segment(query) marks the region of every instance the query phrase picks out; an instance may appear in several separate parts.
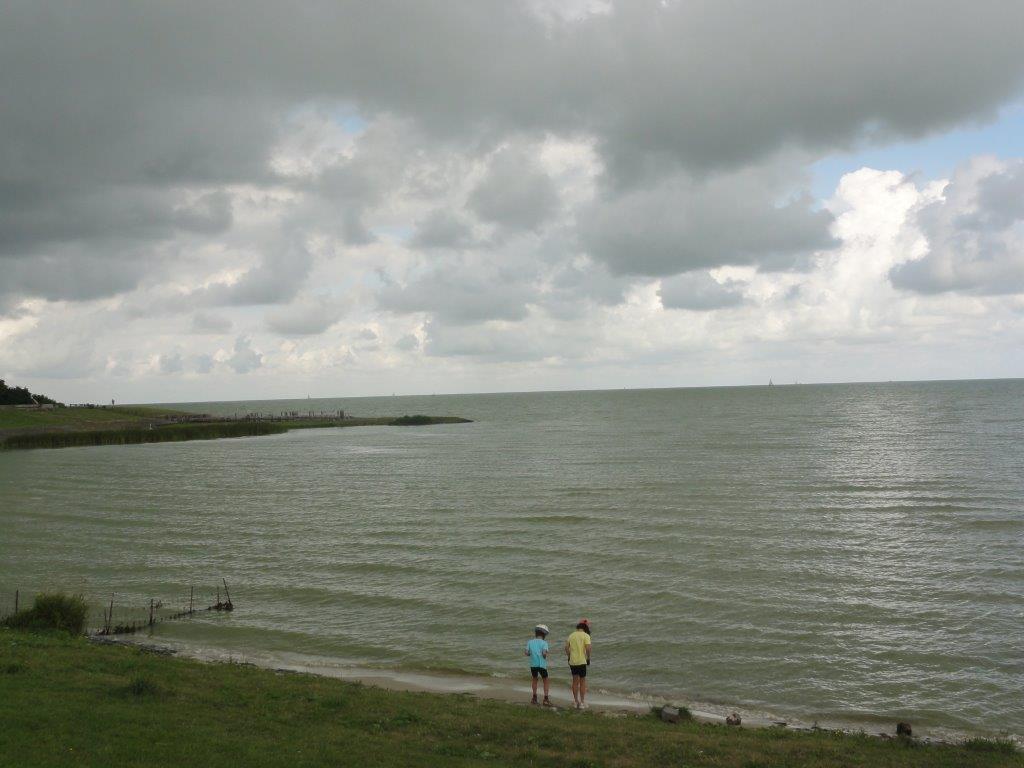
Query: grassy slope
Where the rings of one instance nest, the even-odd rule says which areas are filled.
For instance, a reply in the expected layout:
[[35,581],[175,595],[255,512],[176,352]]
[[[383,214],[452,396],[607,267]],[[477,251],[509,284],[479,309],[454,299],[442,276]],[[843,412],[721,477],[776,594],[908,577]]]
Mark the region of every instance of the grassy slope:
[[16,449],[59,448],[104,445],[120,445],[214,439],[286,433],[287,428],[275,422],[234,422],[229,423],[179,424],[166,425],[150,429],[146,426],[136,426],[91,430],[80,430],[56,432],[40,432],[8,436],[2,447]]
[[132,648],[91,646],[84,640],[28,635],[0,629],[0,764],[15,766],[291,766],[631,766],[788,766],[939,767],[1024,766],[1022,756],[1005,751],[932,746],[822,733],[805,734],[773,730],[751,730],[693,724],[667,725],[652,718],[614,718],[588,713],[560,713],[457,696],[389,692],[332,679],[277,673],[246,666],[212,665],[148,654]]
[[0,433],[51,431],[114,429],[144,424],[161,415],[179,413],[164,409],[133,406],[110,408],[61,408],[50,410],[36,410],[5,408],[0,408]]
[[[0,409],[0,448],[54,448],[80,446],[182,441],[282,433],[288,429],[382,425],[390,425],[396,417],[379,417],[313,420],[275,420],[163,425],[149,430],[150,422],[165,415],[174,415],[182,412],[139,406],[99,409],[69,408],[47,411]],[[458,417],[426,417],[431,424],[461,423],[469,421]]]

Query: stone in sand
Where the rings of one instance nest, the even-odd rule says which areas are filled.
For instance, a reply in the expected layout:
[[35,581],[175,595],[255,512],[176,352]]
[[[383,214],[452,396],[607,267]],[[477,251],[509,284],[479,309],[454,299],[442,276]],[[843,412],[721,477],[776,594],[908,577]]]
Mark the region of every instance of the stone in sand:
[[741,718],[738,713],[734,712],[726,718],[726,724],[732,726],[739,726],[742,722]]
[[661,720],[668,723],[676,723],[680,722],[680,712],[678,708],[666,705],[662,707],[660,714]]
[[896,727],[896,732],[897,736],[912,737],[912,728],[910,724],[906,722],[899,722]]

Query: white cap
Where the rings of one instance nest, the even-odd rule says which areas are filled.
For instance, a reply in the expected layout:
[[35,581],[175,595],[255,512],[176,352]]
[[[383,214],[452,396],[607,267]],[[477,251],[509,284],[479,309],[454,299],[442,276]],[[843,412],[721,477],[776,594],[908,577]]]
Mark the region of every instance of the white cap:
[[542,624],[535,625],[535,631],[539,631],[546,635],[549,634],[549,629],[546,625]]

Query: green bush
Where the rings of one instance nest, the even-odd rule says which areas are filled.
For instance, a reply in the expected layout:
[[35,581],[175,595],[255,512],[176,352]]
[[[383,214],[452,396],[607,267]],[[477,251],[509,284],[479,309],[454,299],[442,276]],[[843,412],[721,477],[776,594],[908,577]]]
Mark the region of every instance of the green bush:
[[14,629],[33,631],[63,631],[73,634],[80,634],[84,633],[88,607],[81,596],[58,593],[44,593],[36,596],[34,604],[31,608],[23,609],[5,619],[2,625]]

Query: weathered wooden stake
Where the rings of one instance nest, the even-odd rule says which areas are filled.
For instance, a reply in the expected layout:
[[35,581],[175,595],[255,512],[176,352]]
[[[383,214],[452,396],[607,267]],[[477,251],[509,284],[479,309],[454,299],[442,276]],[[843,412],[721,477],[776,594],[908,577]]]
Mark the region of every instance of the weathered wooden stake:
[[194,614],[194,584],[190,588],[189,614]]
[[227,607],[231,607],[233,606],[227,584],[226,585],[226,580],[222,578],[225,590],[226,599]]
[[150,599],[149,614],[149,626],[152,627],[154,623],[154,619],[153,615],[154,609],[154,602],[153,598]]
[[14,612],[17,613],[18,611],[20,590],[16,590],[14,605]]
[[112,616],[113,608],[114,594],[112,594],[109,606],[109,613],[106,618],[105,631],[108,636],[111,632]]

